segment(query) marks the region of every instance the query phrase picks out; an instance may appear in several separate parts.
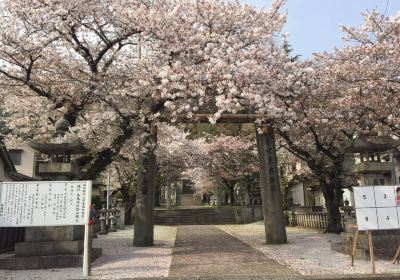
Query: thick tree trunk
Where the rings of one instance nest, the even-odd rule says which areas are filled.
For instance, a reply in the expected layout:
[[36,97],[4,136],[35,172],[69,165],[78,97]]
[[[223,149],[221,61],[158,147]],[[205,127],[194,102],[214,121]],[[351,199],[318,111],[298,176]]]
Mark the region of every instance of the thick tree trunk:
[[[327,232],[334,233],[341,233],[342,229],[340,206],[341,199],[343,192],[338,185],[336,187],[334,183],[328,184],[324,178],[320,178],[320,186],[324,196],[326,209],[327,209],[327,219],[328,221]],[[335,182],[336,178],[332,178],[331,182]]]
[[154,241],[154,208],[155,182],[157,170],[155,150],[156,147],[157,135],[156,127],[150,125],[149,128],[142,132],[141,135],[139,147],[139,156],[138,189],[137,193],[134,230],[134,238],[133,242],[134,246],[152,246]]
[[284,215],[282,205],[282,196],[280,187],[276,153],[274,133],[273,126],[264,124],[260,127],[264,131],[261,135],[258,131],[256,136],[257,142],[259,159],[260,163],[260,183],[262,203],[264,218],[266,238],[266,244],[282,244],[287,243],[287,239]]
[[334,200],[334,201],[326,203],[327,213],[328,223],[327,232],[334,233],[338,233],[342,232],[341,214],[339,209],[340,205],[339,201]]

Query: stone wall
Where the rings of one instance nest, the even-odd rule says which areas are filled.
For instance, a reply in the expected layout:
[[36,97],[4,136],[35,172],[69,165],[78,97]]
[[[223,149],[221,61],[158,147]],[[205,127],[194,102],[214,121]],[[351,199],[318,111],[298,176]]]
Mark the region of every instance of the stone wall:
[[261,205],[255,205],[253,206],[245,206],[235,207],[233,208],[235,216],[236,222],[238,224],[244,224],[251,223],[257,221],[263,220],[263,213]]
[[2,227],[4,228],[0,228],[0,252],[10,251],[14,250],[14,247],[16,243],[23,242],[24,240],[25,228],[15,227]]

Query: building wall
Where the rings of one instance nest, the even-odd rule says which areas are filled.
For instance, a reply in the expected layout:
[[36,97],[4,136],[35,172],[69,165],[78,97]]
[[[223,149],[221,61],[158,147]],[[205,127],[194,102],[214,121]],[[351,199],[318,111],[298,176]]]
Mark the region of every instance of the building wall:
[[15,164],[14,164],[17,170],[17,172],[30,177],[39,179],[35,174],[35,160],[36,162],[35,156],[36,152],[31,148],[28,145],[24,144],[19,145],[13,144],[15,145],[8,145],[7,148],[8,150],[19,149],[21,150],[21,161],[19,165]]
[[359,185],[362,186],[385,185],[391,185],[391,177],[387,176],[385,176],[382,174],[361,174],[361,175],[358,180]]
[[296,205],[304,206],[305,205],[304,196],[304,191],[303,184],[301,183],[296,183],[292,188],[293,204]]
[[1,182],[13,181],[8,175],[5,170],[5,164],[2,159],[1,157],[0,160],[0,182]]
[[325,205],[325,199],[324,199],[322,191],[316,191],[314,192],[315,196],[315,206],[320,206],[324,207]]

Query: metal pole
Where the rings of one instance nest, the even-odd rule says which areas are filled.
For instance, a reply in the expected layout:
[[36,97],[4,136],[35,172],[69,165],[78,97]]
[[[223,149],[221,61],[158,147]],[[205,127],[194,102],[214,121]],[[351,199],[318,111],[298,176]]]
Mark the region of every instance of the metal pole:
[[106,225],[108,225],[108,213],[110,212],[108,212],[110,208],[110,184],[111,178],[110,169],[110,165],[108,168],[108,180],[106,192],[106,197],[107,195],[106,200]]
[[87,185],[86,198],[85,202],[86,202],[85,230],[84,237],[84,242],[83,263],[83,277],[88,277],[90,274],[90,262],[91,256],[90,235],[90,227],[89,223],[90,215],[91,197],[92,187],[92,181],[87,181],[86,184]]

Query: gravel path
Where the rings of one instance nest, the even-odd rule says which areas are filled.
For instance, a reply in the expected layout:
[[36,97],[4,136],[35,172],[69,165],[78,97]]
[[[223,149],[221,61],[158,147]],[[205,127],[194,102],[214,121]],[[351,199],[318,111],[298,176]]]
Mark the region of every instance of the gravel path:
[[[176,234],[176,227],[162,226],[155,226],[155,246],[151,247],[133,247],[133,226],[128,226],[125,230],[105,235],[93,240],[94,247],[103,247],[103,253],[101,257],[92,263],[92,271],[90,279],[113,279],[149,277],[164,277],[168,276],[171,259],[172,249],[174,245]],[[15,280],[21,280],[30,279],[34,280],[49,279],[83,279],[82,274],[82,268],[67,268],[65,269],[39,270],[9,271],[0,270],[0,279]]]
[[[333,234],[321,233],[315,230],[295,227],[287,227],[288,244],[284,245],[265,245],[264,223],[258,222],[253,224],[243,225],[220,225],[219,228],[241,240],[278,262],[287,266],[303,275],[319,275],[326,274],[330,275],[339,274],[367,274],[371,273],[371,267],[369,261],[356,260],[354,268],[350,264],[351,257],[331,250],[331,242],[340,242],[340,235]],[[377,260],[376,263],[376,273],[400,273],[400,268],[398,265],[392,265],[390,261]]]
[[204,225],[194,225],[190,226],[179,226],[172,258],[169,277],[188,277],[223,276],[228,279],[231,276],[242,276],[244,280],[246,276],[256,275],[271,276],[293,276],[298,275],[286,267],[267,257],[258,251],[252,248],[244,242],[230,235],[214,226]]

